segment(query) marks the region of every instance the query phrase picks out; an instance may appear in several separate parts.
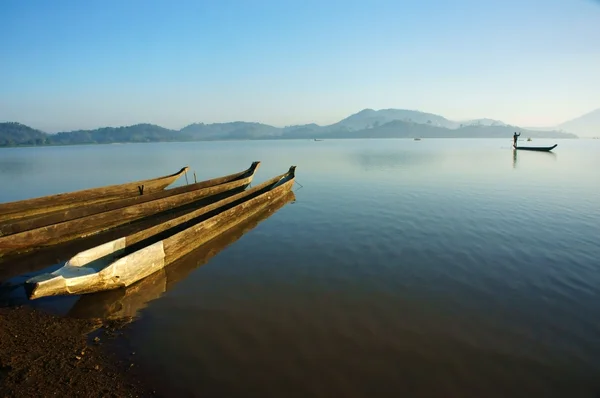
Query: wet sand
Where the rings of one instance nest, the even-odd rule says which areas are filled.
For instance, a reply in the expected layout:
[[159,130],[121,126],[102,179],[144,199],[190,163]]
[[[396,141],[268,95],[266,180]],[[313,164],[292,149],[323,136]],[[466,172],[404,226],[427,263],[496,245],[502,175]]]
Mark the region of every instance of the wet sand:
[[0,396],[5,397],[73,396],[98,397],[136,397],[155,396],[151,388],[136,375],[135,362],[135,353],[126,351],[126,342],[122,330],[127,321],[104,321],[97,319],[78,319],[58,317],[26,306],[8,308],[0,308]]

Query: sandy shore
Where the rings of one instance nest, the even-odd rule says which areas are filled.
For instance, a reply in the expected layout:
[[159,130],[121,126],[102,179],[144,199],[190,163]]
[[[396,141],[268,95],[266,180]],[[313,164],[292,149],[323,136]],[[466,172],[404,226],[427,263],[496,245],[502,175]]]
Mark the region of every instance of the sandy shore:
[[135,371],[135,353],[126,351],[121,330],[123,323],[96,320],[65,318],[55,316],[23,306],[10,308],[0,308],[0,397],[38,397],[42,396],[81,397],[137,397],[156,396],[151,388],[141,382]]

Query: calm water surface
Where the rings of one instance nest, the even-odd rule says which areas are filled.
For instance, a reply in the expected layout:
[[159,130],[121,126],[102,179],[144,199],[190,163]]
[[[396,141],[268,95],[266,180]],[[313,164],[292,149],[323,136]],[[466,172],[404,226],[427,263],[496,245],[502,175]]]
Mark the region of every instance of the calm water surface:
[[[35,300],[32,304],[56,308],[60,303],[69,315],[85,316],[97,311],[138,314],[129,332],[139,367],[158,384],[159,392],[170,396],[227,397],[516,396],[596,397],[600,388],[600,140],[559,140],[554,153],[512,152],[510,140],[354,140],[185,143],[0,149],[0,202],[168,174],[188,164],[199,180],[243,170],[254,160],[262,160],[255,184],[286,171],[290,165],[298,165],[294,200],[216,243],[216,249],[199,249],[178,268],[145,281],[147,286],[103,295]],[[531,145],[547,145],[555,142],[536,139]]]

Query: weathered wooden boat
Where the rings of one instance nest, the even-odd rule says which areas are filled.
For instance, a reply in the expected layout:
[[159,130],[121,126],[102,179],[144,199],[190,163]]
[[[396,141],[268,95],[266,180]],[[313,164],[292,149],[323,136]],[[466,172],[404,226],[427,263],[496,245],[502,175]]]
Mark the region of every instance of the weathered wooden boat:
[[55,211],[50,213],[22,218],[17,220],[11,220],[0,223],[0,236],[5,236],[34,229],[75,219],[109,211],[152,201],[200,189],[218,185],[237,180],[247,175],[256,167],[258,167],[258,163],[250,165],[250,168],[240,172],[179,187],[143,195],[114,200]]
[[149,302],[160,298],[165,293],[173,288],[195,270],[207,263],[220,252],[234,243],[287,204],[296,199],[293,191],[289,191],[260,212],[220,235],[203,245],[195,247],[191,252],[164,268],[125,288],[108,290],[90,294],[81,295],[68,312],[68,317],[83,318],[124,319],[134,319],[139,311],[146,307]]
[[171,210],[158,213],[122,224],[88,236],[82,237],[20,253],[13,252],[0,257],[0,284],[12,279],[12,283],[22,282],[42,270],[51,266],[59,267],[76,254],[107,242],[142,230],[188,213],[191,210],[210,204],[244,189],[239,189],[204,198],[194,202],[190,205],[181,206]]
[[30,299],[55,295],[92,293],[129,286],[162,269],[191,251],[263,210],[280,197],[290,191],[295,179],[295,166],[291,166],[288,172],[273,178],[253,188],[193,211],[185,215],[79,253],[72,258],[61,268],[51,273],[39,275],[25,282],[25,289]]
[[261,162],[254,162],[249,169],[239,175],[232,181],[206,187],[203,182],[186,186],[182,190],[176,189],[175,194],[157,198],[149,201],[73,219],[0,237],[0,257],[9,254],[13,254],[36,250],[48,246],[53,245],[74,239],[88,236],[146,217],[168,212],[183,206],[192,205],[202,199],[214,196],[220,199],[218,195],[228,192],[234,193],[247,187],[251,182]]
[[538,151],[547,152],[553,150],[556,146],[557,148],[557,144],[554,145],[549,147],[519,147],[521,146],[514,147],[513,145],[513,149],[517,150],[521,150]]
[[185,173],[189,168],[186,166],[176,173],[161,177],[120,184],[111,185],[51,195],[4,203],[0,203],[0,221],[10,220],[45,213],[61,209],[75,208],[84,205],[101,202],[114,199],[146,194],[162,190],[173,183]]

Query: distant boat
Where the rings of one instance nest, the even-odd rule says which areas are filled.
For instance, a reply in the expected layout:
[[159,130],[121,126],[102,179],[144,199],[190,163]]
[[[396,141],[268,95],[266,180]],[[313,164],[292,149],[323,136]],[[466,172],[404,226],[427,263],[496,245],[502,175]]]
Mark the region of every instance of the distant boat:
[[422,139],[420,138],[414,138],[415,141],[419,141]]
[[530,138],[527,139],[528,143],[529,142],[533,140]]
[[557,145],[556,143],[555,145],[548,147],[514,147],[513,145],[513,149],[517,150],[521,150],[538,151],[548,152],[554,149]]
[[315,137],[314,141],[323,141],[323,139],[316,139]]

